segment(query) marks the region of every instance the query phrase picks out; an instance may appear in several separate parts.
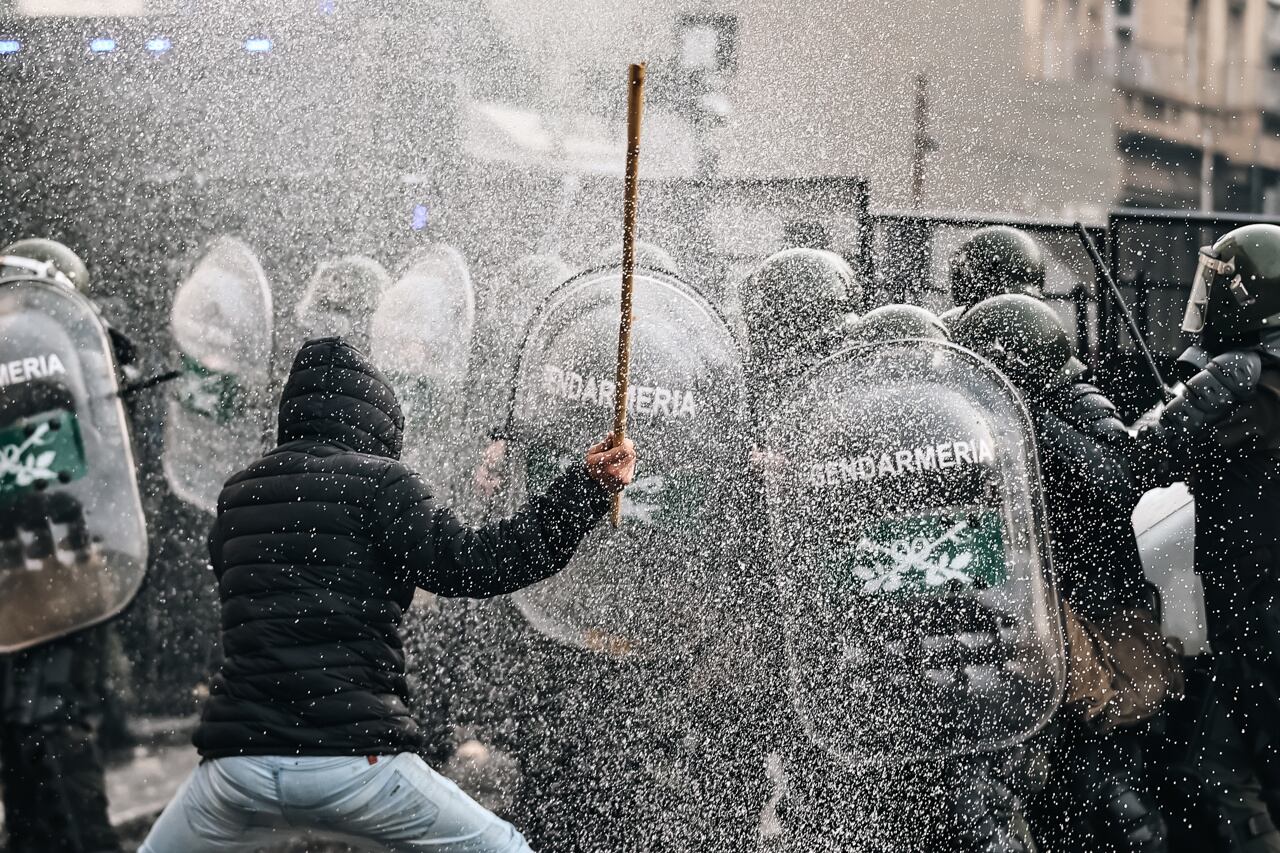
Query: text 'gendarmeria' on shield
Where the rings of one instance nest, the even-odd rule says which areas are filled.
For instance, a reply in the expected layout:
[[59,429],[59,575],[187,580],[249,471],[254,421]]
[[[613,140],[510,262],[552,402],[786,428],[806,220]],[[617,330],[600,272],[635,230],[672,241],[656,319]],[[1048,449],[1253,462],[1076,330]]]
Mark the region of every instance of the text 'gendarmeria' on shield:
[[854,481],[869,481],[884,477],[896,477],[904,474],[947,469],[994,461],[993,449],[988,441],[980,439],[976,441],[958,440],[883,452],[878,457],[872,454],[841,458],[829,461],[812,463],[810,467],[811,484],[817,486],[831,486]]
[[[602,377],[583,376],[577,372],[550,365],[543,365],[544,389],[550,396],[567,400],[586,402],[609,409],[613,406],[616,387],[613,380]],[[630,412],[653,416],[661,415],[674,418],[694,418],[697,412],[697,405],[693,391],[653,386],[632,384],[628,389],[627,407]]]

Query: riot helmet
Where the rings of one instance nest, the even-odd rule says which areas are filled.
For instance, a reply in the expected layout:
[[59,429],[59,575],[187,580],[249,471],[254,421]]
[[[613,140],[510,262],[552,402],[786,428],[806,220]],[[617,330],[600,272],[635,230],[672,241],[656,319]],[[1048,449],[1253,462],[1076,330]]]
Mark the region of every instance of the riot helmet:
[[1256,224],[1234,229],[1212,245],[1200,249],[1198,267],[1193,281],[1182,328],[1184,332],[1200,336],[1205,345],[1215,351],[1229,348],[1233,344],[1254,343],[1265,334],[1280,330],[1280,225]]
[[333,334],[348,336],[358,346],[369,347],[369,324],[380,295],[391,286],[390,276],[378,261],[362,255],[349,255],[338,259],[320,261],[307,283],[305,294],[296,308],[296,316],[304,334],[310,337]]
[[517,298],[533,296],[540,298],[552,287],[567,280],[573,275],[573,270],[556,254],[531,254],[520,259],[513,265],[510,278],[514,291],[511,295]]
[[[670,253],[658,245],[642,240],[636,240],[634,247],[634,260],[635,266],[679,276],[681,272],[679,266]],[[592,268],[619,265],[622,259],[622,244],[615,244],[591,257],[587,267]]]
[[1012,293],[1041,296],[1045,281],[1045,263],[1042,251],[1036,241],[1023,231],[1005,226],[993,226],[977,230],[950,258],[950,286],[953,303],[958,306],[972,305],[994,295]]
[[1086,371],[1085,365],[1075,358],[1069,337],[1055,311],[1041,300],[1022,294],[1004,294],[986,299],[969,309],[955,322],[952,332],[956,342],[992,361],[1023,392],[1032,396],[1075,380]]
[[774,368],[800,367],[830,353],[842,338],[841,318],[858,297],[856,278],[849,264],[832,251],[793,247],[769,256],[742,287],[742,304],[748,331],[749,348],[754,362]]
[[13,243],[0,251],[0,272],[63,280],[83,293],[87,293],[90,279],[87,268],[75,252],[60,242],[43,238],[27,238]]
[[939,318],[932,312],[919,306],[904,304],[891,304],[874,309],[859,319],[852,321],[846,316],[845,333],[851,343],[867,344],[906,339],[926,339],[940,341],[949,341],[949,334]]

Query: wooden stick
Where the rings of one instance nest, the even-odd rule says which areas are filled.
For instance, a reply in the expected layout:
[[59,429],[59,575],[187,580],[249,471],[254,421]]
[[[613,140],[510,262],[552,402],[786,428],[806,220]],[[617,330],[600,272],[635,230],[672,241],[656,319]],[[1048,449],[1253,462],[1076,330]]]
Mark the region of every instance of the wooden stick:
[[[630,65],[629,72],[627,126],[627,150],[625,168],[624,201],[624,230],[622,248],[622,281],[613,432],[614,445],[623,443],[626,433],[628,384],[633,314],[632,301],[638,206],[638,167],[646,65],[641,63]],[[615,528],[619,527],[621,515],[621,497],[619,492],[613,496],[611,519]]]

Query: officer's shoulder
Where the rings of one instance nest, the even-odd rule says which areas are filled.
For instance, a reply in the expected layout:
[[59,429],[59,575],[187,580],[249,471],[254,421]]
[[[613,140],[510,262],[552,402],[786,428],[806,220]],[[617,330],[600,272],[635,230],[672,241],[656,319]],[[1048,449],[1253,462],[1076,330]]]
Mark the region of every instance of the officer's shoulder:
[[1093,384],[1085,382],[1075,382],[1070,389],[1070,398],[1072,408],[1083,413],[1095,413],[1112,415],[1116,414],[1116,407],[1103,391]]
[[1124,427],[1114,404],[1103,391],[1094,385],[1084,382],[1077,382],[1072,385],[1069,392],[1068,417],[1078,424],[1099,428],[1106,432],[1123,432]]

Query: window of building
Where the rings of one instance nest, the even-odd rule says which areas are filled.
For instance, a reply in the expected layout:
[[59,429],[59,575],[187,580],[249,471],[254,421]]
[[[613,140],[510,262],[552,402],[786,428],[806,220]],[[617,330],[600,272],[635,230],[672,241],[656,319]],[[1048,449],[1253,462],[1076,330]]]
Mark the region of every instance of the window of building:
[[1115,0],[1115,11],[1117,16],[1123,17],[1127,17],[1131,16],[1133,12],[1134,0]]
[[738,22],[736,16],[717,14],[691,14],[679,16],[677,22],[678,57],[682,68],[687,71],[716,72],[735,70],[737,65],[737,42]]
[[1058,78],[1058,45],[1057,41],[1059,24],[1056,0],[1045,0],[1043,37],[1041,45],[1041,62],[1044,78],[1050,80]]
[[1202,15],[1202,0],[1189,0],[1187,24],[1186,53],[1186,62],[1187,82],[1194,91],[1201,86],[1201,65],[1202,39],[1201,35]]
[[1243,104],[1246,84],[1246,71],[1243,60],[1246,37],[1244,30],[1245,10],[1244,3],[1239,0],[1233,0],[1228,8],[1226,60],[1223,64],[1223,73],[1226,77],[1224,88],[1229,106],[1239,106]]
[[1116,29],[1116,40],[1115,55],[1117,76],[1122,86],[1132,86],[1138,84],[1133,45],[1133,32],[1130,26],[1121,26]]
[[1280,215],[1280,176],[1272,172],[1271,177],[1272,183],[1264,187],[1262,205],[1262,212],[1267,215],[1272,216]]

